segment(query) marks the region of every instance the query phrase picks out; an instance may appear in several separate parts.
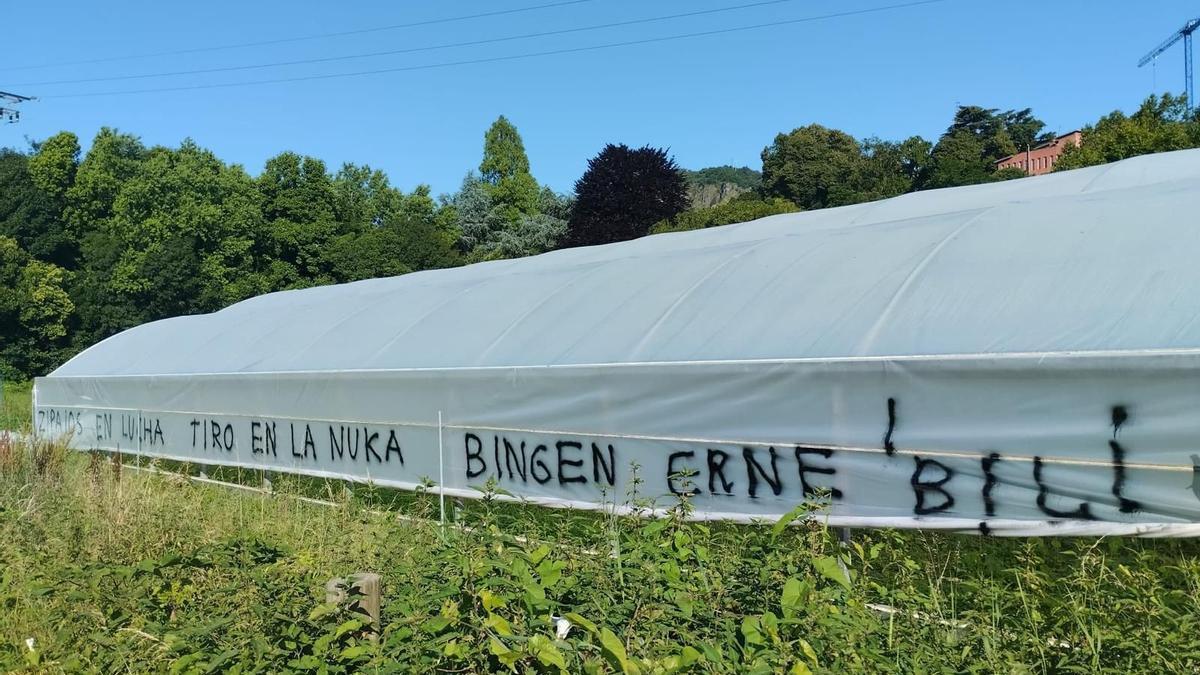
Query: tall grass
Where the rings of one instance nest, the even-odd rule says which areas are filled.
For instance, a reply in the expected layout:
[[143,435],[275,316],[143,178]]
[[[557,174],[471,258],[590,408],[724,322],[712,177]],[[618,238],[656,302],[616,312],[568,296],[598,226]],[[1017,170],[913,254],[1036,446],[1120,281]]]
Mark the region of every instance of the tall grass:
[[1,382],[3,395],[0,401],[0,430],[20,431],[28,429],[31,425],[32,419],[32,383]]
[[[351,672],[478,672],[495,670],[585,672],[1194,672],[1200,669],[1200,550],[1194,542],[1099,539],[1003,540],[922,533],[860,532],[846,548],[817,523],[780,527],[690,523],[681,518],[652,521],[516,507],[484,499],[459,510],[457,527],[440,527],[434,498],[418,495],[395,501],[382,491],[330,483],[320,486],[332,508],[287,497],[315,491],[313,484],[276,476],[273,495],[234,491],[171,476],[136,472],[118,458],[0,442],[0,670],[39,672]],[[363,569],[383,575],[383,630],[377,641],[366,640],[356,616],[322,604],[324,581]],[[572,623],[566,636],[556,635],[555,616]]]

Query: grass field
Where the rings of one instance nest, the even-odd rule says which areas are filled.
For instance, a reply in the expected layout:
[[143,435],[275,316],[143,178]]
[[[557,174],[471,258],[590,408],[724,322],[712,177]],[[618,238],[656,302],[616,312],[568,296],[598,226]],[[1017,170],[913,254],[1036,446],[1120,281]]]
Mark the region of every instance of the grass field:
[[22,430],[27,428],[31,425],[32,405],[31,393],[33,384],[29,382],[23,383],[3,382],[3,396],[0,402],[0,430]]
[[[861,532],[845,550],[818,524],[785,527],[696,524],[677,519],[649,521],[511,506],[482,499],[458,510],[456,527],[439,527],[432,495],[395,497],[379,490],[274,477],[275,496],[236,491],[168,476],[140,473],[98,455],[68,453],[57,447],[0,446],[0,632],[0,670],[35,672],[670,672],[1196,672],[1200,667],[1200,545],[1191,541],[1108,539],[1005,540],[920,533]],[[377,641],[368,640],[357,616],[322,603],[325,580],[364,569],[383,575],[383,629]],[[286,496],[318,489],[335,507],[305,503]],[[556,636],[552,617],[565,617],[574,625],[565,637]],[[260,476],[226,471],[227,476],[255,485]]]

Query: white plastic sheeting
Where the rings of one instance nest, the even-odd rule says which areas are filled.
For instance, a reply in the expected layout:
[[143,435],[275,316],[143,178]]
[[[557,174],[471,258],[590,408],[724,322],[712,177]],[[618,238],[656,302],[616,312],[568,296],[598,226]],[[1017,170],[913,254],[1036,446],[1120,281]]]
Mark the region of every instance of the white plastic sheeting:
[[355,479],[408,488],[443,476],[446,493],[471,496],[488,480],[516,497],[547,504],[592,507],[623,502],[632,490],[665,508],[686,492],[700,518],[747,520],[778,517],[808,497],[825,503],[820,513],[834,525],[918,527],[1011,534],[1200,535],[1200,226],[1200,151],[1183,151],[1024,180],[904,195],[894,199],[532,257],[261,296],[209,315],[174,318],[137,327],[95,345],[36,383],[35,424],[42,433],[69,432],[76,447]]

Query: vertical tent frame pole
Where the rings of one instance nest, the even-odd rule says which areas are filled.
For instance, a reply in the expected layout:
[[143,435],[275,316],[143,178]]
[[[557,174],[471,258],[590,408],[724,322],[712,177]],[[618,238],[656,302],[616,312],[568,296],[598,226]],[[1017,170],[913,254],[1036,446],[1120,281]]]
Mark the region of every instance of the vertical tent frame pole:
[[438,412],[438,439],[439,461],[439,500],[440,522],[444,526],[446,522],[445,503],[444,453],[443,442],[443,415],[441,409]]

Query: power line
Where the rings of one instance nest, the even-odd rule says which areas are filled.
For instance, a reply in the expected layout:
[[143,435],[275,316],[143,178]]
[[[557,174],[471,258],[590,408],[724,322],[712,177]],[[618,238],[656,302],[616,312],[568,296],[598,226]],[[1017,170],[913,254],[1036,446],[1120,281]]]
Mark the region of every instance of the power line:
[[743,26],[578,47],[428,64],[340,73],[254,80],[239,82],[192,85],[43,96],[44,99],[79,98],[214,89],[298,82],[416,71],[526,59],[539,57],[569,54],[740,32],[868,14],[942,3],[951,0],[919,0],[915,1],[882,6]]
[[797,0],[762,0],[752,3],[609,23],[461,42],[357,54],[245,65],[142,74],[23,83],[15,86],[41,86],[169,77],[260,69],[286,66],[333,62],[482,45],[622,27],[733,11],[792,2]]
[[0,68],[0,72],[6,72],[92,64],[199,53],[281,44],[379,32],[508,15],[580,4],[596,0],[564,0],[551,3],[465,15],[368,28],[240,43],[120,56],[34,65]]

